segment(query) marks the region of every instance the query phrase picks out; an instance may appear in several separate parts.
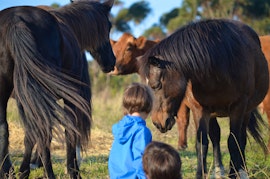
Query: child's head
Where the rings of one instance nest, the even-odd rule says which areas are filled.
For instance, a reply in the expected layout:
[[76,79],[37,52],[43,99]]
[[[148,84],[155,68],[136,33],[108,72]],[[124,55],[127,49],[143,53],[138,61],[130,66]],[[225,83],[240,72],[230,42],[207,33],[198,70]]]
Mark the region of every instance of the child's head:
[[124,92],[123,99],[123,106],[125,111],[123,112],[126,114],[131,114],[135,112],[144,112],[147,114],[149,114],[151,112],[153,104],[153,97],[151,89],[147,86],[139,83],[133,83],[127,87]]
[[148,179],[181,179],[181,161],[179,153],[171,146],[167,144],[160,142],[153,141],[147,146],[144,152],[143,159],[143,167],[146,175]]

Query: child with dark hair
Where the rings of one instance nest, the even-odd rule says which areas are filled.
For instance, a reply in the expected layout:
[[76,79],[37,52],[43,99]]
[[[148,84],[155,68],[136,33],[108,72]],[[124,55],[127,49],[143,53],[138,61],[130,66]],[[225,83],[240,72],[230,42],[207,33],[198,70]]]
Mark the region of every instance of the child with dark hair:
[[144,152],[143,159],[143,166],[147,179],[182,179],[181,172],[181,161],[179,153],[171,146],[162,142],[152,141],[146,148]]
[[109,158],[108,167],[109,169],[110,179],[145,179],[146,177],[143,170],[142,159],[143,153],[145,148],[152,140],[152,136],[151,131],[147,127],[145,121],[152,109],[153,103],[153,98],[151,89],[145,85],[138,83],[133,83],[125,89],[123,99],[124,117],[117,123],[113,125],[112,130],[113,135],[114,139],[110,153]]

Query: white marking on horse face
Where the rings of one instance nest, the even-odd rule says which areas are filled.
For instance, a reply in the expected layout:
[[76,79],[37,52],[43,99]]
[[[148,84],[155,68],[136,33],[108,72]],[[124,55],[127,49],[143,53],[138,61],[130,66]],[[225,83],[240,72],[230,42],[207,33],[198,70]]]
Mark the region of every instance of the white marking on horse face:
[[146,81],[146,84],[149,85],[149,80],[146,76],[146,80],[145,78]]

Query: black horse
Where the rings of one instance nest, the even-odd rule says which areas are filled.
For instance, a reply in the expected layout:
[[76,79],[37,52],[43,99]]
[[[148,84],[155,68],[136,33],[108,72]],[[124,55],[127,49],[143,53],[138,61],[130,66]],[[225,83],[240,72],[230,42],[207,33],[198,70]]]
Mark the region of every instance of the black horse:
[[[245,152],[247,133],[247,128],[255,139],[263,148],[266,153],[267,149],[260,133],[260,129],[258,123],[263,121],[259,113],[257,113],[256,108],[263,99],[268,90],[269,78],[267,62],[261,49],[259,38],[255,31],[248,26],[238,21],[219,19],[205,20],[189,24],[181,28],[170,36],[166,38],[146,53],[140,60],[141,65],[140,72],[146,76],[148,84],[154,91],[156,100],[151,117],[154,124],[161,132],[165,132],[171,129],[175,122],[175,117],[182,101],[187,87],[188,81],[192,82],[192,90],[194,97],[202,107],[202,116],[198,122],[196,149],[198,158],[197,171],[197,178],[205,177],[206,169],[206,157],[208,149],[208,133],[213,143],[214,151],[219,143],[220,130],[215,118],[228,116],[230,120],[230,134],[228,140],[228,146],[231,158],[229,177],[234,178],[238,177],[242,178],[246,178],[247,174],[245,158]],[[223,167],[219,157],[220,162],[215,162],[215,168]]]
[[[0,12],[0,61],[1,65],[0,72],[0,146],[0,161],[1,165],[0,177],[2,178],[8,175],[12,177],[13,168],[10,159],[8,149],[8,126],[6,118],[6,112],[7,102],[13,90],[18,106],[19,112],[25,128],[25,152],[24,159],[20,168],[21,178],[28,177],[30,171],[29,166],[32,149],[35,143],[42,157],[42,161],[48,178],[55,178],[50,159],[50,145],[53,129],[60,139],[66,139],[67,151],[67,169],[71,178],[76,178],[80,177],[76,159],[76,143],[80,142],[85,147],[89,139],[91,123],[90,87],[89,76],[85,76],[88,71],[86,63],[81,53],[85,50],[89,51],[99,64],[104,72],[109,72],[113,69],[115,62],[115,58],[110,45],[109,39],[109,35],[111,24],[108,18],[111,8],[113,4],[113,0],[102,3],[84,0],[75,2],[71,4],[49,12],[37,7],[23,6],[8,8]],[[64,103],[64,107],[56,101],[63,99]],[[65,135],[63,135],[62,126],[65,128]]]

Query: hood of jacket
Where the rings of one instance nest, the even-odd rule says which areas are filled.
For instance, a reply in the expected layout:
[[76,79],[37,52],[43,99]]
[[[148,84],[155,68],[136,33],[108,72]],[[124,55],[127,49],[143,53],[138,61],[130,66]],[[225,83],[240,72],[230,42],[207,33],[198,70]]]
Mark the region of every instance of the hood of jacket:
[[138,116],[125,115],[119,122],[113,125],[112,130],[113,135],[115,140],[121,142],[119,143],[124,143],[129,140],[130,137],[135,133],[138,128],[138,126],[142,125],[145,126],[146,124],[145,120]]

